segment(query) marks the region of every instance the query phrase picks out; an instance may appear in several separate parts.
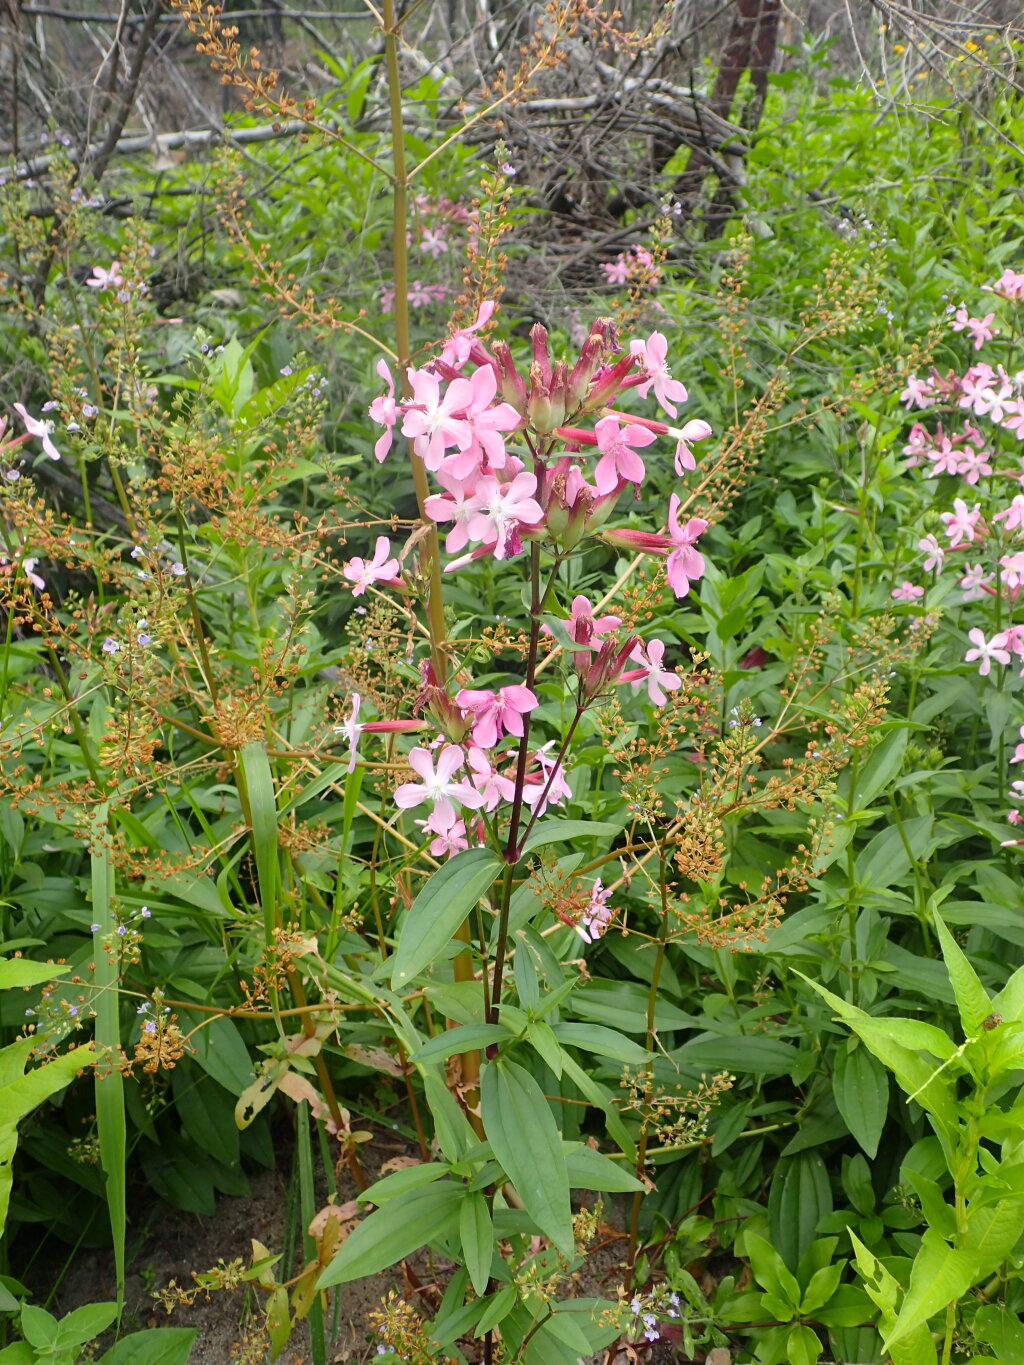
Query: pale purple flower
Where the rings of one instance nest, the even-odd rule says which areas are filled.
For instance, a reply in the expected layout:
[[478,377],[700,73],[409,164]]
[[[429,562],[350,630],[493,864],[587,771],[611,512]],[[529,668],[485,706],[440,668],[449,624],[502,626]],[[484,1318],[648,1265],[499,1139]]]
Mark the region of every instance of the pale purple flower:
[[101,648],[103,652],[109,655],[113,655],[120,651],[121,647],[120,642],[109,636],[105,638]]
[[607,903],[612,893],[611,888],[603,888],[599,877],[592,888],[591,901],[584,911],[579,922],[573,926],[585,943],[592,943],[603,936],[613,917],[614,911]]

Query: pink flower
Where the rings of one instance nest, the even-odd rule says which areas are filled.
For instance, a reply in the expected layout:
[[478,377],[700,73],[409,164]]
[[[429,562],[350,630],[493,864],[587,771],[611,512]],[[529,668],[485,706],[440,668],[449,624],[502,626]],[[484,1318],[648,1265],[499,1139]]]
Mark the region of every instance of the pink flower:
[[931,380],[926,378],[908,377],[906,386],[899,396],[900,400],[909,408],[914,407],[921,409],[925,409],[932,406],[935,401],[934,388]]
[[981,516],[980,504],[975,504],[972,509],[968,509],[966,504],[961,498],[954,498],[954,512],[941,514],[950,543],[950,548],[955,548],[965,541],[972,542],[976,539]]
[[705,561],[695,547],[700,536],[707,528],[708,522],[701,518],[691,518],[681,527],[678,520],[679,497],[673,493],[670,498],[668,523],[672,547],[666,561],[666,577],[676,597],[681,598],[688,594],[691,580],[698,580],[705,572]]
[[972,565],[968,564],[964,567],[966,571],[959,581],[959,586],[963,591],[963,599],[965,603],[982,599],[988,595],[989,590],[988,586],[992,580],[992,576],[986,573],[981,564]]
[[1024,299],[1024,273],[1019,273],[1007,268],[996,282],[990,285],[983,285],[982,289],[989,292],[993,292],[1002,297],[1009,300]]
[[[1024,742],[1017,745],[1010,760],[1012,762],[1024,762]],[[1024,724],[1019,728],[1019,734],[1022,741],[1024,741]]]
[[413,748],[408,756],[408,763],[423,781],[400,784],[394,795],[395,804],[401,809],[414,808],[428,801],[432,803],[437,827],[448,828],[455,823],[457,817],[453,801],[477,810],[484,804],[484,798],[465,777],[457,782],[452,780],[454,773],[463,766],[465,758],[462,748],[457,745],[446,745],[440,750],[435,771],[433,758],[429,750],[422,747]]
[[44,451],[52,460],[59,461],[62,457],[51,440],[51,433],[54,425],[48,421],[31,417],[22,403],[14,402],[13,407],[18,414],[29,435],[42,441]]
[[992,518],[993,522],[1005,521],[1005,527],[1007,531],[1021,530],[1024,526],[1024,494],[1016,494],[1008,507],[994,514]]
[[1013,554],[1002,556],[999,561],[1002,570],[1000,576],[1002,582],[1012,589],[1019,588],[1024,580],[1024,551],[1019,551]]
[[607,903],[612,893],[610,888],[603,889],[601,879],[597,878],[592,889],[590,902],[584,910],[579,922],[572,926],[585,943],[591,943],[602,937],[613,918],[614,911]]
[[619,253],[614,263],[601,263],[600,268],[605,274],[608,283],[615,286],[621,286],[627,284],[629,277],[629,264],[624,253]]
[[933,534],[928,534],[917,542],[918,547],[926,556],[923,567],[926,572],[933,570],[941,570],[946,552]]
[[892,590],[891,596],[895,601],[908,602],[913,601],[923,596],[925,591],[923,587],[915,585],[908,580],[904,580],[898,587]]
[[678,414],[674,402],[685,402],[688,395],[685,386],[679,381],[672,379],[667,363],[667,338],[661,333],[655,330],[646,341],[636,339],[630,342],[630,352],[640,358],[647,375],[637,387],[637,393],[642,398],[646,398],[652,385],[656,397],[663,409],[673,417]]
[[494,557],[499,560],[506,558],[510,536],[520,524],[535,525],[543,520],[543,511],[534,496],[537,489],[536,475],[522,470],[508,483],[500,483],[496,477],[485,476],[478,481],[472,501],[473,513],[467,524],[469,538],[494,547]]
[[662,668],[663,659],[666,646],[662,641],[655,639],[649,642],[646,647],[638,643],[629,657],[644,670],[646,677],[630,683],[635,690],[646,682],[650,701],[659,706],[666,702],[665,691],[677,691],[682,685],[682,680],[675,674]]
[[377,440],[374,447],[375,456],[378,462],[383,462],[391,447],[393,438],[393,429],[399,414],[399,409],[394,396],[395,392],[393,380],[388,365],[382,357],[377,363],[376,370],[378,374],[388,385],[388,393],[373,400],[369,406],[368,413],[373,421],[384,426],[385,430]]
[[377,540],[373,559],[367,562],[357,556],[343,565],[343,574],[353,582],[353,595],[358,597],[372,584],[387,580],[395,580],[399,572],[399,564],[397,559],[388,557],[390,553],[390,539],[381,535]]
[[453,554],[464,548],[469,540],[469,522],[478,511],[475,499],[477,477],[464,480],[454,477],[443,467],[436,472],[437,481],[447,490],[447,494],[434,494],[425,499],[424,506],[427,516],[436,522],[454,522],[453,528],[446,537],[445,546],[447,552]]
[[[469,455],[475,464],[481,459],[493,469],[502,469],[506,462],[505,444],[501,433],[514,431],[523,421],[517,410],[507,401],[491,407],[497,388],[497,375],[491,365],[481,365],[468,381],[471,391],[462,414],[471,431],[471,440],[462,459]],[[454,472],[464,478],[467,473],[460,462],[453,465]]]
[[86,286],[98,289],[120,288],[124,282],[121,272],[121,266],[119,260],[113,260],[107,271],[97,264],[92,267],[92,275],[85,280]]
[[473,772],[471,780],[476,788],[484,797],[484,810],[490,813],[503,801],[512,801],[515,793],[515,782],[510,778],[500,773],[492,764],[488,756],[481,748],[470,747],[468,753],[468,763]]
[[983,632],[977,628],[968,631],[968,637],[974,647],[966,652],[964,661],[969,662],[980,659],[979,670],[980,676],[986,676],[990,673],[992,660],[1004,665],[1010,663],[1010,653],[1004,648],[1005,638],[1002,634],[995,634],[990,641],[986,642]]
[[674,461],[675,473],[681,477],[686,470],[695,470],[696,464],[690,446],[691,442],[705,439],[712,434],[712,428],[708,423],[700,419],[693,419],[685,424],[681,430],[673,433],[678,438]]
[[640,485],[646,472],[644,463],[635,449],[645,447],[656,440],[654,433],[642,426],[634,424],[621,428],[617,418],[609,416],[601,419],[594,425],[598,448],[603,452],[595,470],[595,482],[600,494],[608,494],[621,479]]
[[538,772],[528,773],[524,784],[523,798],[539,818],[550,804],[558,805],[571,796],[571,790],[565,778],[563,765],[548,753],[554,742],[552,740],[531,755],[539,768]]
[[495,310],[497,304],[491,300],[485,300],[481,304],[474,322],[467,326],[456,330],[444,344],[441,354],[441,360],[455,369],[460,369],[464,365],[476,343],[473,335],[489,321]]
[[438,468],[446,450],[454,445],[463,450],[471,443],[472,435],[468,422],[454,415],[463,409],[471,396],[470,381],[460,377],[451,382],[443,398],[440,394],[440,382],[437,376],[426,371],[409,368],[408,375],[413,391],[415,406],[406,407],[402,429],[403,435],[414,437],[414,450],[423,460],[429,470],[434,471]]
[[[570,616],[564,623],[572,640],[585,648],[574,654],[574,667],[580,672],[589,666],[590,647],[600,641],[601,637],[621,625],[621,618],[611,615],[598,618],[593,617],[591,603],[587,597],[579,595],[572,599]],[[544,633],[551,634],[550,628],[545,625],[541,628]]]
[[1013,401],[1006,406],[1006,413],[1001,424],[1004,429],[1014,432],[1018,440],[1024,439],[1024,395],[1018,395]]
[[335,727],[337,732],[345,734],[349,744],[350,757],[347,771],[351,773],[355,770],[357,759],[357,747],[362,728],[357,722],[361,699],[359,693],[353,693],[351,698],[352,706],[351,712],[341,726]]
[[502,732],[521,737],[524,732],[523,716],[539,704],[539,700],[531,690],[521,685],[511,685],[496,692],[486,689],[463,689],[455,696],[456,703],[463,711],[472,713],[474,717],[472,733],[473,743],[484,749],[493,748]]

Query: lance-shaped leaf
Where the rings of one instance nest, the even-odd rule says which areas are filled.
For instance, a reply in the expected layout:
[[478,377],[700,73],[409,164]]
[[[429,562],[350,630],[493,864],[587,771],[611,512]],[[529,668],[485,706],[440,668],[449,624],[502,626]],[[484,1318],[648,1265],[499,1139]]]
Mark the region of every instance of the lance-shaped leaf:
[[457,930],[482,896],[492,885],[503,865],[496,853],[485,849],[472,849],[460,853],[446,863],[428,879],[413,903],[402,928],[392,966],[391,982],[393,990],[403,989],[420,972],[444,952]]

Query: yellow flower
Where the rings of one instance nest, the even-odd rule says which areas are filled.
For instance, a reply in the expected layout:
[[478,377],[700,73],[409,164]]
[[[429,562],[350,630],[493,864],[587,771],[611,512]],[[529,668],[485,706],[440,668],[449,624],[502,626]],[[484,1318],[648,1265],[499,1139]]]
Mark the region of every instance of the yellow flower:
[[904,44],[898,44],[900,43],[894,45],[894,52],[898,54],[902,54],[906,49]]

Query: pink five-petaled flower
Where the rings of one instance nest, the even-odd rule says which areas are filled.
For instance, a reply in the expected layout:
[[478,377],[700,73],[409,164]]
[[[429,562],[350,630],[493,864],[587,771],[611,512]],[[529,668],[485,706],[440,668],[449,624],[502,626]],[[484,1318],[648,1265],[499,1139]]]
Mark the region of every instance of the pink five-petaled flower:
[[923,587],[914,584],[908,580],[903,580],[901,584],[892,590],[891,596],[894,600],[902,602],[911,602],[923,596],[925,591]]
[[1001,633],[993,636],[991,640],[986,642],[983,632],[978,628],[973,628],[967,634],[974,647],[965,653],[965,662],[979,661],[979,675],[984,676],[990,674],[992,660],[1004,665],[1010,663],[1010,652],[1002,646],[1006,644],[1005,636]]
[[343,565],[343,574],[353,582],[353,595],[358,597],[371,585],[378,582],[397,579],[399,569],[398,559],[388,557],[390,553],[390,539],[384,535],[377,538],[374,556],[370,562],[358,557],[354,558]]
[[630,683],[635,690],[645,683],[647,687],[649,699],[656,705],[663,705],[666,701],[665,691],[676,691],[682,686],[682,680],[675,674],[662,668],[666,643],[654,638],[645,647],[641,644],[636,645],[629,658],[639,665],[647,675]]
[[622,429],[616,417],[609,416],[601,419],[595,424],[595,434],[598,447],[602,453],[595,470],[595,483],[601,495],[609,493],[621,478],[638,485],[644,480],[646,471],[644,462],[636,452],[636,448],[647,446],[656,440],[655,434],[642,426],[633,423]]
[[[598,618],[594,618],[590,601],[586,596],[578,595],[572,599],[570,616],[564,623],[572,640],[587,648],[574,654],[574,666],[578,672],[582,672],[588,668],[590,661],[590,646],[598,644],[602,636],[621,625],[621,618],[611,615]],[[551,634],[550,627],[542,626],[542,633]]]
[[700,419],[693,419],[685,424],[681,430],[672,432],[678,440],[674,460],[674,467],[677,475],[682,476],[685,471],[695,470],[696,463],[689,443],[705,439],[712,434],[712,428],[707,422]]
[[395,399],[395,392],[393,379],[386,361],[382,358],[377,362],[376,373],[388,384],[388,393],[375,398],[368,407],[370,419],[384,426],[385,430],[377,440],[374,447],[374,453],[378,462],[383,462],[391,448],[393,437],[393,430],[399,415],[398,405]]
[[23,404],[15,402],[12,407],[18,414],[29,435],[42,441],[44,451],[52,460],[59,461],[62,457],[51,440],[52,424],[44,419],[36,419],[30,416]]
[[467,382],[471,390],[461,415],[470,430],[470,441],[459,454],[448,457],[444,466],[458,477],[464,479],[472,475],[482,463],[494,469],[505,467],[507,457],[502,433],[510,432],[520,425],[521,418],[515,407],[505,401],[491,407],[497,388],[497,374],[490,365],[481,365]]
[[437,376],[426,371],[409,368],[408,375],[417,407],[406,408],[402,429],[403,434],[414,438],[414,449],[429,470],[434,471],[439,467],[447,449],[454,446],[464,450],[473,438],[469,424],[454,414],[462,412],[472,393],[468,380],[460,377],[450,383],[443,397],[440,393],[440,382]]
[[481,748],[470,746],[468,753],[468,763],[473,772],[471,779],[475,787],[484,797],[484,808],[489,814],[503,801],[512,801],[515,793],[515,782],[498,771],[492,764],[488,755]]
[[474,716],[472,735],[473,743],[483,749],[493,748],[502,732],[521,737],[524,732],[523,716],[539,704],[538,697],[528,688],[521,685],[510,685],[495,692],[488,689],[461,689],[455,698],[457,705]]
[[976,537],[981,516],[979,503],[969,510],[963,499],[955,498],[953,505],[954,509],[953,513],[945,513],[941,515],[950,543],[950,548],[956,548],[964,541],[973,542]]
[[[1024,762],[1024,742],[1017,745],[1010,760],[1012,762]],[[1024,741],[1024,725],[1021,725],[1019,732],[1021,740]]]
[[124,283],[121,271],[121,263],[117,260],[113,260],[108,270],[96,264],[92,268],[92,275],[85,280],[86,286],[98,289],[118,288]]
[[508,483],[502,483],[494,476],[484,476],[477,483],[474,495],[470,502],[474,512],[467,522],[469,538],[493,546],[494,559],[501,560],[507,556],[509,534],[520,524],[535,525],[543,520],[543,511],[534,496],[537,489],[536,475],[522,470]]
[[945,548],[941,546],[933,534],[929,534],[917,541],[918,547],[926,556],[923,567],[926,572],[935,569],[936,571],[941,570],[946,552]]
[[907,378],[906,386],[899,396],[900,400],[909,408],[913,407],[924,409],[932,406],[936,400],[933,382],[930,378],[921,378],[913,376]]
[[674,402],[685,402],[688,395],[685,386],[679,381],[673,379],[667,365],[667,338],[661,333],[655,330],[646,341],[637,338],[630,342],[630,352],[640,358],[647,375],[637,387],[639,398],[646,398],[652,385],[656,397],[662,408],[673,417],[678,414]]
[[707,528],[708,522],[701,518],[691,518],[681,527],[678,520],[679,497],[673,493],[670,498],[668,524],[672,547],[666,562],[666,577],[676,597],[685,597],[689,591],[690,581],[698,579],[703,575],[705,568],[703,556],[695,548],[697,540]]
[[435,830],[439,827],[449,828],[458,817],[452,801],[456,800],[462,805],[477,809],[484,805],[485,798],[465,777],[455,782],[452,777],[463,765],[466,757],[459,745],[446,745],[440,750],[435,771],[433,756],[428,749],[421,747],[413,748],[408,756],[408,763],[423,781],[400,784],[394,795],[395,804],[401,809],[411,809],[430,800],[436,817]]

